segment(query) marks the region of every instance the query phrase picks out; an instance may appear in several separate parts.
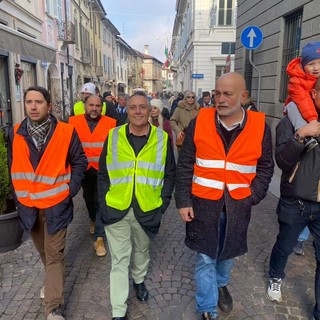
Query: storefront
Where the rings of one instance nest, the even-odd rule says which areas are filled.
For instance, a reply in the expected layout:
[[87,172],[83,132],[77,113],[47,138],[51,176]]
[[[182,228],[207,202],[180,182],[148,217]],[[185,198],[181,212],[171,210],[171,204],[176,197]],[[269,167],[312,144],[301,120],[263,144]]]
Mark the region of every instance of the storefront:
[[53,48],[39,41],[6,26],[0,24],[0,113],[1,117],[0,122],[0,126],[10,126],[14,123],[19,122],[23,119],[25,115],[22,100],[23,91],[31,85],[40,85],[45,86],[45,73],[41,66],[42,62],[56,63],[56,50]]
[[0,127],[2,128],[7,126],[11,124],[12,122],[11,106],[10,99],[10,94],[9,87],[7,79],[8,79],[8,53],[4,51],[0,50]]

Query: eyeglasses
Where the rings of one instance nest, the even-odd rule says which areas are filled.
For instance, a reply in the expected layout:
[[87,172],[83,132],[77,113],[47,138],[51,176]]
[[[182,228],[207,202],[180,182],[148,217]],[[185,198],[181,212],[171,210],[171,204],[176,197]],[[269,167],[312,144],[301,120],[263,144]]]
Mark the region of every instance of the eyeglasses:
[[196,97],[194,96],[187,96],[186,98],[190,99],[190,98],[194,99]]

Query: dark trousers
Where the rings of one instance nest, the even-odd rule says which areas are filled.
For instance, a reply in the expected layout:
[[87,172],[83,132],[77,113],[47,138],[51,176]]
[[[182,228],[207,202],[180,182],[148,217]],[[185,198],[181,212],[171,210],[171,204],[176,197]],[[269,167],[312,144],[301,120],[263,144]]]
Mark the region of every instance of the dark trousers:
[[286,276],[284,271],[288,257],[291,253],[300,233],[306,225],[308,226],[313,237],[315,249],[317,266],[316,268],[315,283],[315,293],[316,303],[314,309],[314,315],[315,319],[320,319],[320,203],[311,201],[301,200],[290,198],[282,197],[279,201],[277,209],[279,226],[279,233],[275,244],[272,250],[270,261],[270,267],[269,274],[271,278],[279,278],[283,279]]
[[95,220],[95,228],[94,241],[99,237],[105,237],[104,227],[101,221],[99,213],[98,191],[97,190],[97,170],[91,168],[85,172],[84,180],[83,178],[82,182],[83,196],[91,221],[94,222]]
[[40,210],[35,224],[30,234],[36,248],[39,253],[45,269],[45,279],[44,283],[45,289],[45,296],[44,300],[45,304],[45,310],[46,316],[54,309],[63,305],[64,301],[64,297],[63,292],[64,288],[65,274],[64,251],[65,247],[67,229],[65,228],[53,234],[48,234],[48,230],[44,210]]

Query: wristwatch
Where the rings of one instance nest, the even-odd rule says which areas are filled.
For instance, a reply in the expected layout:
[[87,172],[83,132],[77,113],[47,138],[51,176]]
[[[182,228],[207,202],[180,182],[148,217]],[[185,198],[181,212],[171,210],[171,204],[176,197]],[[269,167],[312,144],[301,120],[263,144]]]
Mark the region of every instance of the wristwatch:
[[294,139],[300,143],[304,143],[305,139],[304,137],[300,136],[301,135],[296,132],[293,137]]

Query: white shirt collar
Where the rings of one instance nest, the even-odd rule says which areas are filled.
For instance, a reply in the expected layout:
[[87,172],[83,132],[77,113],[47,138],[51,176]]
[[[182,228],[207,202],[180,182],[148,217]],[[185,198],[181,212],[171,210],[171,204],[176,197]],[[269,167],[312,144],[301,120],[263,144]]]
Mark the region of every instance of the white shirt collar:
[[241,106],[242,114],[242,119],[238,122],[235,123],[230,126],[228,126],[220,119],[219,114],[217,114],[218,120],[218,121],[227,131],[231,131],[235,129],[238,125],[239,126],[241,127],[243,123],[244,119],[245,113],[244,109]]

